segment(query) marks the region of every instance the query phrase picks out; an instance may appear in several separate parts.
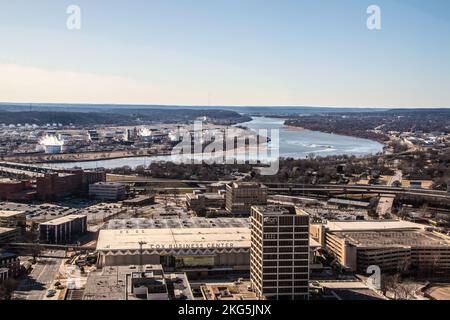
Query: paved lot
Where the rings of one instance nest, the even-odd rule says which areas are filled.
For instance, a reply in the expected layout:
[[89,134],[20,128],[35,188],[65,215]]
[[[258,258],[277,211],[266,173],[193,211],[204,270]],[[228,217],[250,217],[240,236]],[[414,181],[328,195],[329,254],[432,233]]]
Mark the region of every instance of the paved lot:
[[24,279],[19,284],[17,289],[14,293],[13,300],[41,300],[46,296],[47,290],[55,278],[55,277],[59,270],[61,264],[63,260],[61,258],[65,256],[65,251],[54,251],[52,252],[46,252],[45,255],[51,257],[40,258],[34,267],[33,271]]

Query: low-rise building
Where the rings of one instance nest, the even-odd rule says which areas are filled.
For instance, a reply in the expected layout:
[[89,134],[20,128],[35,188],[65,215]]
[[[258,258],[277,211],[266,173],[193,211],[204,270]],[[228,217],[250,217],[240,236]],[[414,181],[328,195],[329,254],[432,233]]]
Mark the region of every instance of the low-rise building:
[[250,281],[244,282],[238,281],[240,282],[226,283],[219,283],[205,284],[200,286],[200,290],[202,294],[204,300],[226,300],[230,301],[253,300],[258,300],[256,293],[252,290]]
[[140,207],[149,205],[153,205],[155,202],[155,195],[140,195],[142,196],[138,196],[132,199],[124,200],[123,203],[124,206],[133,207]]
[[125,187],[123,184],[111,182],[98,182],[100,183],[91,184],[89,187],[89,196],[96,199],[103,200],[113,201],[122,200],[125,195]]
[[161,265],[145,265],[141,266],[131,265],[132,266],[109,267],[105,267],[98,271],[90,272],[86,284],[83,296],[83,300],[156,300],[160,301],[165,300],[193,300],[193,294],[188,280],[186,274],[182,273],[165,273]]
[[245,182],[235,182],[227,186],[226,195],[226,208],[229,213],[236,215],[244,215],[249,216],[251,211],[251,206],[263,205],[267,205],[267,194],[268,190],[267,187],[259,183]]
[[0,211],[0,227],[11,228],[24,228],[26,225],[26,215],[25,211]]
[[[144,264],[161,264],[166,268],[170,268],[191,274],[199,272],[206,275],[215,274],[222,274],[236,272],[248,272],[249,268],[250,230],[246,228],[167,228],[161,229],[159,225],[149,229],[130,229],[100,230],[97,245],[97,251],[99,255],[98,263],[100,267],[107,266],[120,266],[138,264],[140,260]],[[140,242],[143,243],[141,252]]]
[[186,194],[186,205],[188,210],[192,210],[197,212],[202,210],[206,210],[208,208],[225,208],[225,199],[224,195],[217,192],[218,193],[196,193]]
[[341,281],[337,280],[328,281],[324,280],[316,281],[311,281],[311,300],[330,300],[353,301],[359,301],[364,300],[368,301],[383,300],[388,300],[380,292],[360,280],[354,279],[356,280],[345,280]]
[[0,243],[8,243],[13,242],[17,240],[19,236],[19,229],[15,228],[6,228],[0,227]]
[[18,277],[20,273],[20,261],[17,255],[12,253],[0,251],[0,269],[7,269],[8,271],[7,277],[9,278],[14,277]]
[[43,223],[39,224],[40,241],[47,243],[56,244],[63,244],[72,243],[76,238],[78,236],[82,235],[87,232],[87,215],[69,215],[64,217],[56,219]]
[[315,230],[312,235],[322,242],[327,250],[344,269],[365,274],[368,267],[374,265],[380,267],[382,272],[405,272],[434,277],[448,277],[450,273],[450,238],[441,234],[429,231],[423,225],[402,221],[381,221],[332,222]]
[[0,283],[9,279],[9,270],[6,268],[0,268]]

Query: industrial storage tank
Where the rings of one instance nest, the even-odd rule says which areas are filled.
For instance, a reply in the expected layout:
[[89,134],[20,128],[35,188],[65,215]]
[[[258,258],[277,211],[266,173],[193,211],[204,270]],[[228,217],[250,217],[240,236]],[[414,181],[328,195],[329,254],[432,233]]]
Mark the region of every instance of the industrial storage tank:
[[56,136],[51,135],[47,135],[40,139],[39,143],[43,148],[45,153],[48,154],[58,154],[62,152],[62,148],[64,144],[64,142],[56,137]]
[[44,149],[46,154],[57,154],[61,153],[62,150],[62,146],[60,145],[44,145]]

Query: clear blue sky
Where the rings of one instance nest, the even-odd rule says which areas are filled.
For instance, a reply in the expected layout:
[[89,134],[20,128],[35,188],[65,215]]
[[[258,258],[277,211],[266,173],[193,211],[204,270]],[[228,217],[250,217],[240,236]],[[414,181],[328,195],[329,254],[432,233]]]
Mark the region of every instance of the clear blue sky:
[[[130,103],[200,105],[255,105],[373,107],[450,107],[450,0],[158,0],[107,1],[103,0],[0,0],[0,101],[9,102]],[[66,27],[66,7],[72,3],[81,7],[81,31],[69,31]],[[369,31],[366,26],[367,8],[371,3],[381,7],[382,31]]]

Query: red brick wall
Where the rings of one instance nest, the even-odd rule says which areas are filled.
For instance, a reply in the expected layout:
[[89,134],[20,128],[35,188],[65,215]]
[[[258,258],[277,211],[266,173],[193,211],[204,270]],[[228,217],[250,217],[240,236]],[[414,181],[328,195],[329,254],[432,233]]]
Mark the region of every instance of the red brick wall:
[[44,200],[49,199],[57,198],[65,195],[72,194],[76,194],[81,192],[82,184],[82,173],[78,173],[74,174],[61,175],[55,174],[48,174],[44,176],[46,177],[37,178],[37,191],[38,197]]

